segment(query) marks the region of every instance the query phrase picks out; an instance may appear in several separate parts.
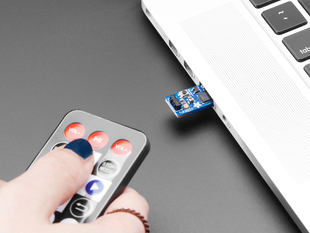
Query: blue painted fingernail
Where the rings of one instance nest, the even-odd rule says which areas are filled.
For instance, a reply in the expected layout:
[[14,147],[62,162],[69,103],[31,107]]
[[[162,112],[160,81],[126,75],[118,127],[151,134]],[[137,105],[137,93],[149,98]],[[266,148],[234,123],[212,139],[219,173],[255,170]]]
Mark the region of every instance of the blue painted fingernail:
[[69,149],[73,151],[84,159],[86,159],[91,156],[93,152],[92,148],[90,144],[87,140],[80,138],[82,139],[77,139],[67,144],[64,148]]

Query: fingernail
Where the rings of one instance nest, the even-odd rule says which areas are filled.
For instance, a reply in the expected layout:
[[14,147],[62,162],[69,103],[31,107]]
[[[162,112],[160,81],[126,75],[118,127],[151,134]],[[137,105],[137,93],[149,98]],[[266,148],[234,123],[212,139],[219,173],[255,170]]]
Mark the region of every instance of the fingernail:
[[92,148],[90,144],[87,140],[80,138],[82,139],[77,139],[67,144],[64,148],[69,149],[73,151],[84,159],[86,159],[91,156],[93,152]]

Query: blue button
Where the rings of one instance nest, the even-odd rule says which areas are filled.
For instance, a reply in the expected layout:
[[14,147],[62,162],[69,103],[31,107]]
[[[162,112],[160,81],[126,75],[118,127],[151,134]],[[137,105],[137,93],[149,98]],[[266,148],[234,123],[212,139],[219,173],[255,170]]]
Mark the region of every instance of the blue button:
[[94,195],[99,193],[103,191],[104,187],[103,183],[101,181],[97,180],[93,180],[91,181],[87,184],[85,188],[86,192],[90,195]]

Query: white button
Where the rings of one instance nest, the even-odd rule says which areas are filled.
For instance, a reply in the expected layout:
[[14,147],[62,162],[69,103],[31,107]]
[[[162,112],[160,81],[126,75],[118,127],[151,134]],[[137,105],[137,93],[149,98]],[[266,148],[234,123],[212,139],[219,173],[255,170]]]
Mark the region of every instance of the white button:
[[63,219],[60,223],[67,223],[74,224],[78,224],[78,223],[75,219],[71,218],[65,218],[67,219]]
[[96,151],[93,151],[94,159],[94,165],[95,165],[101,156],[102,154]]
[[55,219],[55,214],[52,214],[50,217],[50,223],[53,223]]

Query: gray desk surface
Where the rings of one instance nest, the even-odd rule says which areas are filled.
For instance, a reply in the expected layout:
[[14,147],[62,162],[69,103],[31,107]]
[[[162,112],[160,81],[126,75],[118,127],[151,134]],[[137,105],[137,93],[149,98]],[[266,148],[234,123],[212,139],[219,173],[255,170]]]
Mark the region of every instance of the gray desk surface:
[[140,0],[85,0],[47,1],[35,0],[29,1],[11,0],[0,2],[0,132],[0,146],[2,150],[0,164],[0,177],[4,180],[10,180],[22,173],[27,167],[48,138],[64,115],[71,109],[81,109],[97,115],[144,131],[149,137],[152,148],[148,156],[129,185],[137,190],[148,200],[151,209],[149,219],[152,233],[211,232],[282,232],[300,232],[269,188],[230,134],[212,110],[207,110],[182,119],[176,119],[163,100],[165,96],[194,85],[143,14],[140,5]]

